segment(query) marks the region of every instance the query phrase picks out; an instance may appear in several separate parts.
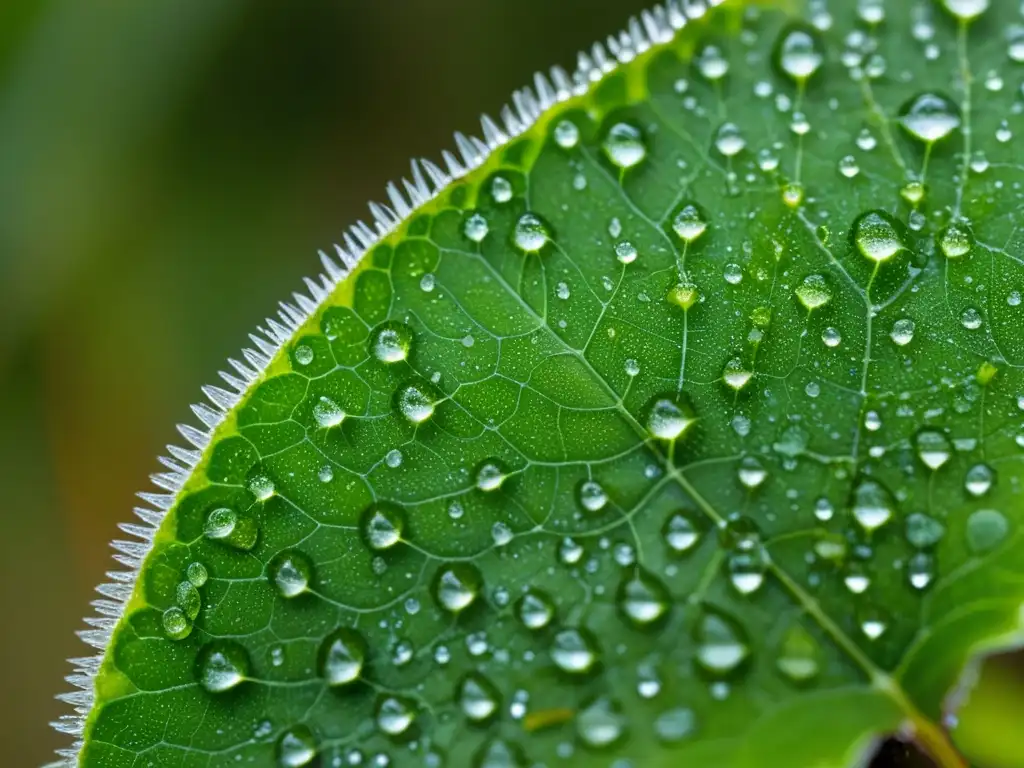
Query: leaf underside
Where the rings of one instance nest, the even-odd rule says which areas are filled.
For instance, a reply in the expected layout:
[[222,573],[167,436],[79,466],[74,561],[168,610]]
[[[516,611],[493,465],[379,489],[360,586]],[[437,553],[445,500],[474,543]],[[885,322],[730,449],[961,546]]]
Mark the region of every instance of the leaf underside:
[[836,2],[795,12],[725,5],[543,115],[534,126],[416,212],[370,251],[311,316],[221,424],[162,522],[103,660],[78,762],[85,766],[371,765],[842,766],[856,762],[878,737],[909,724],[943,765],[957,761],[937,724],[965,663],[978,649],[1020,633],[1024,561],[1020,542],[1024,388],[1024,235],[1018,228],[1023,169],[1016,163],[1024,56],[1018,3],[966,1]]

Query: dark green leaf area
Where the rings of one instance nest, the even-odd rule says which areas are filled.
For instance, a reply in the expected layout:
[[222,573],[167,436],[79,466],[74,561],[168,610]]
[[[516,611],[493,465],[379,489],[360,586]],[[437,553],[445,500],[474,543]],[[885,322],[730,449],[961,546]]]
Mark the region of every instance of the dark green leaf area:
[[369,254],[243,401],[168,518],[142,576],[142,588],[108,655],[84,755],[84,765],[483,766],[846,765],[871,741],[908,720],[937,734],[944,700],[974,647],[1019,628],[1024,594],[1020,490],[1024,413],[1024,238],[1020,226],[1021,69],[1001,30],[1022,22],[1014,3],[994,3],[975,20],[927,2],[814,4],[806,18],[729,7],[610,75],[591,95],[571,101],[433,203]]

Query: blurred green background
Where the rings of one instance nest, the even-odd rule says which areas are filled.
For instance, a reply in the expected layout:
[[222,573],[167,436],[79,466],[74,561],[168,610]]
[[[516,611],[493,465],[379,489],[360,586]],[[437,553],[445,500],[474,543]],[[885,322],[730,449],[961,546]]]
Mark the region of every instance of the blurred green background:
[[187,406],[246,340],[246,334],[318,265],[316,250],[338,240],[345,226],[364,216],[367,199],[383,199],[384,184],[404,174],[413,155],[438,159],[455,129],[475,133],[479,111],[497,112],[513,89],[526,83],[534,71],[556,62],[571,69],[576,51],[619,27],[648,0],[309,0],[299,3],[262,0],[6,0],[0,3],[0,486],[5,500],[0,518],[0,652],[3,687],[0,734],[5,766],[37,766],[66,741],[46,725],[66,708],[51,697],[67,688],[65,658],[88,653],[73,634],[104,571],[114,566],[107,545],[119,521],[130,520],[134,492],[144,488],[164,443],[179,440],[172,425],[192,419]]

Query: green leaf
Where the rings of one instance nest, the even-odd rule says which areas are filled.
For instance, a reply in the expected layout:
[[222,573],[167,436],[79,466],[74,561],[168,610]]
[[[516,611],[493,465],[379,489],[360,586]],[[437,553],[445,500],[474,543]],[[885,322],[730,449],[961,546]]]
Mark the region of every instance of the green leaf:
[[114,544],[130,571],[106,586],[86,638],[101,656],[79,661],[75,714],[59,725],[85,739],[68,757],[84,766],[439,765],[854,765],[881,736],[902,730],[945,766],[964,765],[942,728],[965,664],[977,653],[1020,640],[1024,586],[1020,538],[1024,389],[1019,141],[1022,20],[1017,4],[970,0],[862,2],[782,10],[729,3],[687,23],[678,5],[656,10],[584,58],[574,79],[557,70],[517,97],[503,127],[484,121],[485,143],[458,137],[461,158],[416,165],[404,191],[389,187],[392,209],[373,207],[377,229],[354,227],[324,276],[268,323],[198,415],[206,429],[182,428],[193,449],[174,449],[131,534],[143,542]]

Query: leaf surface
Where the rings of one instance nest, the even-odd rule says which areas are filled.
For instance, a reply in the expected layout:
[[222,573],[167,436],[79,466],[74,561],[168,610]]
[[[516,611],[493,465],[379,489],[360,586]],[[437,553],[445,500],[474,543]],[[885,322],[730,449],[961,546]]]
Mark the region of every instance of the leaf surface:
[[882,735],[907,727],[942,766],[962,764],[939,725],[965,663],[978,650],[1019,638],[1024,600],[1024,556],[1019,542],[1024,342],[1017,139],[1020,123],[1020,10],[1011,2],[864,2],[784,10],[727,4],[673,32],[675,5],[615,45],[625,63],[587,72],[544,113],[528,95],[517,103],[534,125],[487,156],[468,142],[461,149],[476,168],[418,204],[344,275],[332,264],[326,284],[271,326],[234,381],[242,396],[213,391],[216,409],[197,410],[213,434],[187,433],[203,450],[176,452],[148,528],[129,530],[154,544],[119,547],[140,578],[106,588],[101,620],[90,640],[105,645],[79,763],[86,766],[417,765],[854,765]]

